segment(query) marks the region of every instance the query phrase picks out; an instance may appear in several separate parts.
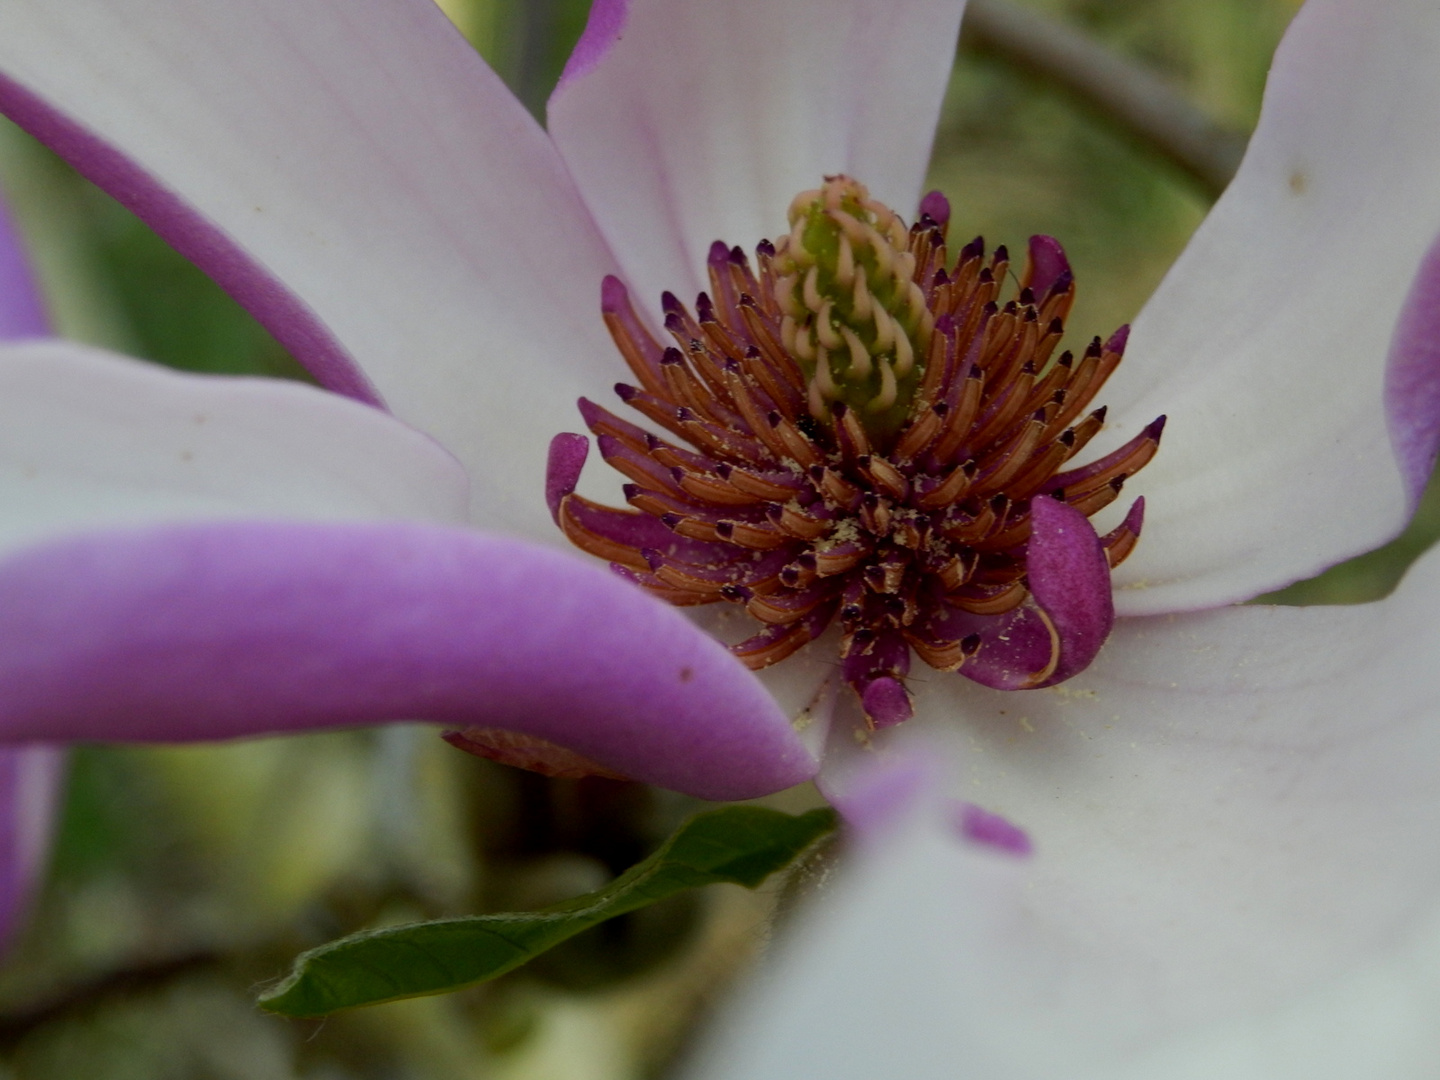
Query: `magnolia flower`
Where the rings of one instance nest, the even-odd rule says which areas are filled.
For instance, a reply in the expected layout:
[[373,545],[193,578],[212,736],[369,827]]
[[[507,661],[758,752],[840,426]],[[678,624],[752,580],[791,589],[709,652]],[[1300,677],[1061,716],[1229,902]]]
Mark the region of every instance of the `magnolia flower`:
[[[213,398],[234,399],[248,438],[279,447],[258,466],[239,457],[241,438],[185,460],[212,464],[204,501],[126,500],[124,522],[165,521],[148,531],[69,533],[102,519],[70,506],[0,564],[7,638],[27,643],[0,672],[6,737],[190,738],[407,716],[521,729],[628,774],[713,796],[781,787],[816,767],[784,720],[804,712],[848,751],[860,714],[852,695],[832,692],[833,651],[810,649],[765,673],[769,692],[671,612],[561,556],[436,525],[182,524],[197,516],[459,520],[463,466],[471,522],[554,543],[544,486],[549,437],[572,426],[577,398],[599,398],[623,370],[600,317],[601,282],[614,276],[657,327],[661,293],[698,294],[711,242],[781,235],[790,199],[828,175],[847,174],[906,216],[915,208],[962,6],[954,0],[795,2],[685,4],[600,0],[539,129],[427,0],[260,0],[242,5],[150,0],[50,4],[19,0],[0,9],[0,108],[125,202],[245,303],[332,391],[397,416],[297,387],[186,381],[89,357],[64,384],[30,367],[23,394],[163,401],[169,425],[129,416],[121,443],[137,483],[174,474]],[[1093,453],[1113,451],[1167,413],[1166,448],[1127,491],[1148,501],[1144,539],[1115,577],[1120,615],[1151,615],[1225,605],[1308,575],[1394,535],[1409,515],[1435,452],[1437,409],[1427,303],[1435,220],[1430,150],[1400,130],[1431,97],[1428,65],[1407,65],[1435,20],[1420,4],[1322,0],[1296,24],[1244,169],[1136,324]],[[918,720],[1025,750],[1039,691],[995,697],[940,673],[910,679]],[[1029,803],[993,791],[976,796],[1038,834]],[[1161,680],[1185,649],[1143,650]],[[826,785],[843,798],[846,754],[834,752]],[[985,708],[1027,721],[997,736]],[[73,429],[55,425],[51,453],[78,446]],[[1040,701],[1091,701],[1064,685]],[[1102,653],[1134,652],[1132,630]],[[1067,814],[1084,786],[1056,803]],[[247,496],[214,506],[238,484]]]
[[[12,3],[0,15],[0,107],[125,201],[239,298],[333,391],[389,410],[449,448],[468,473],[471,521],[554,543],[543,495],[548,438],[571,426],[578,397],[601,398],[622,369],[598,312],[602,280],[614,276],[657,327],[661,293],[698,294],[711,242],[782,235],[791,198],[828,175],[852,175],[902,214],[915,207],[962,6],[954,0],[835,1],[818,17],[814,3],[598,2],[540,129],[428,2],[182,4],[172,0],[66,4]],[[1147,499],[1145,538],[1115,577],[1121,616],[1226,605],[1302,577],[1390,537],[1407,518],[1434,453],[1435,425],[1417,273],[1429,243],[1424,152],[1401,146],[1382,175],[1363,151],[1382,129],[1303,86],[1275,91],[1242,178],[1205,225],[1135,326],[1124,366],[1105,390],[1109,424],[1091,446],[1101,455],[1139,435],[1158,414],[1171,417],[1164,451],[1127,490]],[[827,693],[834,652],[816,647],[765,673],[783,714],[838,715],[837,741],[849,746],[854,697]],[[965,680],[933,674],[909,681],[923,716],[953,724],[969,705]],[[69,700],[13,727],[15,734],[164,734],[159,725],[128,731],[118,718],[58,721]],[[731,717],[754,710],[755,685],[734,668],[715,677],[711,702]],[[762,724],[786,759],[764,783],[792,782],[813,767],[764,706]],[[547,572],[527,575],[533,625],[557,615],[559,585]],[[425,708],[417,671],[407,689],[374,694],[367,714]],[[694,765],[722,787],[732,767],[752,789],[763,785],[752,759]],[[579,749],[609,767],[658,778],[634,753],[621,762],[593,738]],[[413,627],[415,655],[444,653],[445,620]],[[163,687],[145,691],[145,710],[185,730],[191,703],[157,710]],[[331,709],[298,696],[288,724],[335,722]],[[566,742],[585,723],[555,718],[527,731]],[[369,656],[342,625],[328,626],[327,648]],[[1332,1],[1310,21],[1357,17]],[[351,476],[380,476],[380,465],[355,458]],[[1372,23],[1422,17],[1393,5]],[[234,708],[268,681],[249,674]],[[450,579],[414,586],[451,598]],[[1292,84],[1321,79],[1299,61]],[[616,634],[609,648],[645,648]],[[244,561],[216,553],[229,574]],[[228,603],[216,619],[251,610]]]

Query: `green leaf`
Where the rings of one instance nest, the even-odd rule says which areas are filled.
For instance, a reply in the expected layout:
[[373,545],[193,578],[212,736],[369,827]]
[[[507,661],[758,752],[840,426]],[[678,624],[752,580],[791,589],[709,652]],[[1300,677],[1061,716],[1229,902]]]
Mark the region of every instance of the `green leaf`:
[[795,816],[756,806],[732,806],[698,814],[679,828],[658,850],[600,890],[533,912],[493,914],[395,926],[358,933],[301,954],[290,976],[258,1000],[263,1008],[293,1017],[314,1017],[353,1007],[457,990],[502,975],[569,938],[608,919],[642,908],[682,891],[725,881],[752,888],[796,859],[837,824],[834,812],[826,807]]

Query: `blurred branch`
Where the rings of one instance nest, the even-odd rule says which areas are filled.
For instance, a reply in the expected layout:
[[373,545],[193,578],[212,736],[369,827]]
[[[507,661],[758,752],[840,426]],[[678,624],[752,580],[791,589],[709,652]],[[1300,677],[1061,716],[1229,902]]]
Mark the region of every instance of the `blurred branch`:
[[0,1013],[0,1047],[12,1047],[31,1032],[53,1021],[81,1013],[113,997],[131,995],[167,985],[177,978],[197,971],[220,967],[227,959],[223,953],[205,950],[181,955],[137,960],[130,966],[99,975],[45,995],[21,1009]]
[[989,53],[1060,87],[1183,169],[1216,198],[1235,174],[1248,140],[1245,134],[1217,123],[1156,73],[1114,52],[1087,35],[1044,14],[1008,0],[968,0],[961,44]]

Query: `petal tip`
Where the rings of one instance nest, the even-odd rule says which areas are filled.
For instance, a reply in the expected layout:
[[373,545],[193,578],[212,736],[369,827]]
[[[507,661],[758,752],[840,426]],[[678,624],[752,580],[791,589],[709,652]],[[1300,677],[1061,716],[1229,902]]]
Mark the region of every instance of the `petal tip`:
[[572,80],[582,77],[598,66],[622,36],[629,16],[629,0],[595,0],[591,5],[586,26],[567,61],[552,97],[552,101]]

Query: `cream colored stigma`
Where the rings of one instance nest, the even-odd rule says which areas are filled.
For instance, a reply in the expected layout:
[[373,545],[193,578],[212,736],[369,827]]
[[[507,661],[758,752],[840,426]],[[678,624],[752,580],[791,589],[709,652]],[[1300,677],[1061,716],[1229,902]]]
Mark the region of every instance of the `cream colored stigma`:
[[782,342],[800,364],[807,378],[807,409],[816,420],[833,423],[832,405],[840,400],[857,411],[867,431],[884,441],[904,424],[923,371],[934,323],[923,292],[914,280],[916,264],[908,228],[892,210],[870,197],[865,186],[846,176],[827,177],[823,187],[800,193],[789,207],[790,232],[775,243],[775,299],[782,313]]

